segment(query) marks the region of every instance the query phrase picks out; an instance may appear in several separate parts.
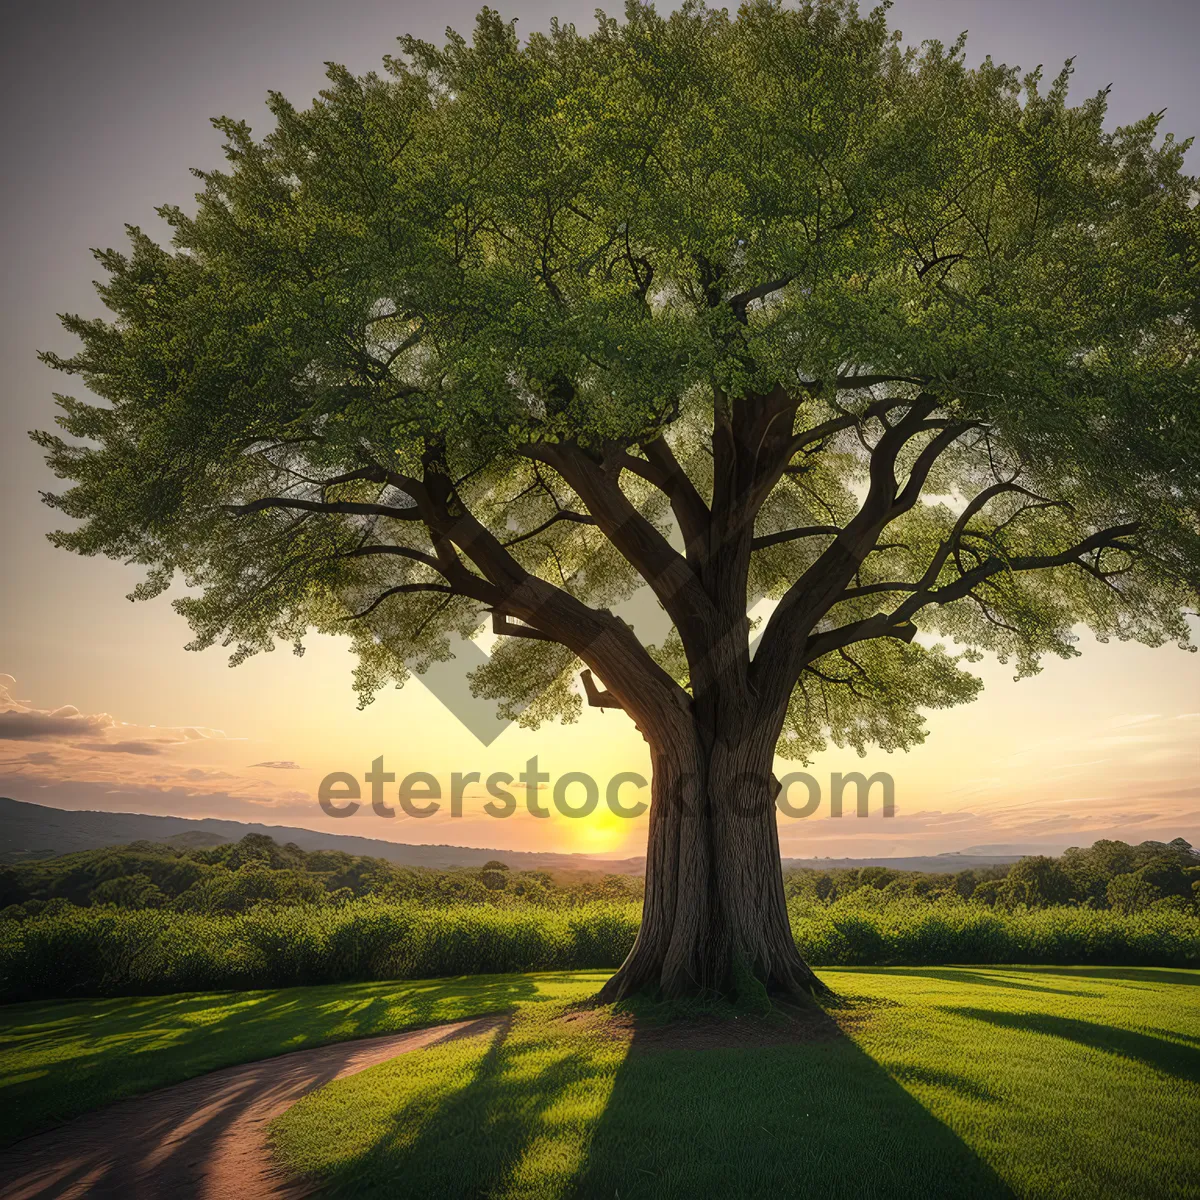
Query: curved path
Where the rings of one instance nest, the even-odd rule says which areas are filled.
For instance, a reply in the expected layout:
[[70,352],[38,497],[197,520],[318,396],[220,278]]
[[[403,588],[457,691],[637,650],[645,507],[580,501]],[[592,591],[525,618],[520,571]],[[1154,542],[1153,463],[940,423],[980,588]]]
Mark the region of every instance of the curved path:
[[273,1164],[266,1138],[266,1125],[311,1090],[414,1049],[487,1031],[508,1020],[500,1015],[400,1033],[328,1045],[221,1070],[86,1114],[47,1132],[30,1137],[0,1153],[0,1198],[25,1200],[90,1196],[168,1197],[172,1200],[258,1200],[263,1197],[296,1197],[305,1194],[305,1186],[285,1178]]

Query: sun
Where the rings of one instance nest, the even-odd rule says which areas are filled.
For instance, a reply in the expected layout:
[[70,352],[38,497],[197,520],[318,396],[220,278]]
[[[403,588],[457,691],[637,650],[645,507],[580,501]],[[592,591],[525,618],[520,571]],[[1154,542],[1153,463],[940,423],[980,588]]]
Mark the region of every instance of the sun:
[[626,849],[628,844],[644,832],[643,820],[620,817],[606,809],[597,809],[594,813],[573,823],[575,827],[569,831],[568,838],[575,852],[590,854],[609,853]]

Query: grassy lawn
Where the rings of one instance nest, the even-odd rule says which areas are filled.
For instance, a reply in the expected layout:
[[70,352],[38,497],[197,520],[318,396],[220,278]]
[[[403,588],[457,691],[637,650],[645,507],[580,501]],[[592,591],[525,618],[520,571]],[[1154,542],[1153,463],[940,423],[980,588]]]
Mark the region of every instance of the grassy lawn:
[[639,1049],[637,1033],[622,1038],[596,1020],[566,1020],[563,1001],[522,1007],[508,1030],[401,1058],[324,1088],[295,1107],[273,1127],[278,1154],[292,1168],[317,1174],[333,1194],[403,1194],[512,1197],[879,1196],[1183,1197],[1197,1195],[1200,1146],[1200,973],[1151,969],[915,968],[823,972],[834,988],[854,1000],[839,1012],[842,1035],[808,1043],[702,1050]]
[[834,1011],[841,1031],[819,1040],[674,1050],[650,1029],[610,1023],[604,1010],[572,1018],[571,1003],[595,992],[602,973],[492,976],[410,983],[343,985],[264,992],[16,1005],[0,1010],[0,1089],[6,1140],[94,1106],[223,1066],[322,1043],[500,1011],[516,1013],[506,1029],[415,1053],[329,1085],[298,1104],[273,1127],[277,1150],[288,1166],[315,1174],[336,1194],[485,1195],[499,1197],[890,1196],[1195,1197],[1200,1163],[1200,972],[1131,968],[860,968],[821,973],[847,1001]]
[[228,993],[199,993],[139,998],[24,1003],[0,1007],[0,1107],[6,1115],[0,1126],[0,1144],[9,1144],[28,1133],[99,1106],[224,1067],[318,1045],[505,1011],[543,999],[552,1000],[599,987],[607,972],[588,976],[577,974],[479,976],[427,981],[348,984]]

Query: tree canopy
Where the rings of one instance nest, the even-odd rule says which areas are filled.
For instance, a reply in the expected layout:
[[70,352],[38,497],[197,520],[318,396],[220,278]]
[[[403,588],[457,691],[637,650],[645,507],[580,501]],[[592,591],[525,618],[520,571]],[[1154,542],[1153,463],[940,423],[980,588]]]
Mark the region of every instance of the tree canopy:
[[[591,701],[623,706],[649,735],[711,685],[769,711],[781,754],[804,757],[825,743],[903,747],[921,738],[921,710],[971,699],[979,688],[968,662],[986,650],[1030,673],[1044,654],[1071,655],[1075,626],[1151,644],[1189,641],[1185,615],[1200,577],[1200,223],[1183,143],[1160,135],[1161,113],[1116,131],[1105,128],[1106,94],[1069,102],[1070,64],[1051,81],[990,61],[968,68],[964,43],[905,49],[884,16],[833,0],[794,8],[754,1],[732,15],[689,3],[667,17],[637,2],[587,35],[560,23],[527,37],[485,8],[470,40],[449,31],[441,48],[406,36],[378,74],[329,67],[327,89],[305,110],[271,92],[274,127],[259,139],[243,121],[221,118],[228,166],[204,172],[195,212],[164,206],[171,246],[131,227],[129,249],[98,252],[107,319],[63,318],[83,348],[45,361],[82,379],[100,402],[60,397],[62,436],[34,434],[70,488],[48,500],[79,526],[54,536],[60,546],[146,565],[145,598],[180,576],[192,591],[177,603],[202,647],[222,640],[238,659],[317,629],[353,637],[363,696],[449,653],[452,633],[470,637],[488,622],[504,636],[474,686],[529,722],[578,712],[581,663]],[[648,584],[672,629],[652,646],[612,609]],[[757,630],[744,616],[764,596],[776,604]]]

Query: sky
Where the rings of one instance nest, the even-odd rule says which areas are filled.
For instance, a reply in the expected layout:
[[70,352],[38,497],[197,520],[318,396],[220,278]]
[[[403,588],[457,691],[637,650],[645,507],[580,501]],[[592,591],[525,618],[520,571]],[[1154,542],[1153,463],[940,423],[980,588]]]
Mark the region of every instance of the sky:
[[[520,774],[534,755],[552,783],[569,771],[587,772],[603,787],[618,772],[650,773],[645,744],[621,712],[586,709],[577,725],[529,731],[511,725],[485,745],[418,679],[358,710],[348,649],[335,638],[313,638],[303,659],[283,649],[230,670],[220,649],[188,653],[189,630],[165,597],[134,605],[124,598],[139,578],[129,566],[55,551],[44,537],[57,523],[37,494],[55,485],[25,431],[52,422],[52,393],[70,383],[38,364],[36,350],[72,351],[54,315],[65,310],[99,316],[90,247],[120,245],[125,222],[161,235],[157,204],[189,204],[197,185],[188,168],[216,165],[220,140],[207,119],[220,113],[247,118],[260,134],[269,126],[262,99],[273,88],[302,104],[322,86],[325,60],[371,70],[405,32],[437,41],[446,24],[469,30],[476,4],[449,0],[435,6],[365,0],[216,0],[210,3],[68,0],[54,5],[24,5],[7,17],[0,75],[0,290],[0,795],[66,808],[214,816],[413,842],[636,855],[644,850],[647,823],[600,813],[583,820],[518,812],[505,820],[484,815],[482,786],[466,786],[462,816],[380,818],[366,805],[349,818],[331,819],[316,804],[319,780],[335,770],[362,778],[376,757],[396,776],[428,771],[448,793],[452,772]],[[964,708],[930,714],[926,744],[905,755],[830,750],[807,768],[823,792],[815,815],[779,824],[785,855],[908,855],[952,851],[1053,852],[1103,836],[1200,839],[1200,655],[1119,643],[1098,645],[1084,634],[1078,659],[1048,662],[1041,675],[1014,683],[1011,668],[985,661],[983,698]],[[1075,56],[1074,94],[1082,98],[1111,83],[1110,122],[1119,125],[1166,107],[1165,127],[1180,136],[1200,132],[1200,76],[1193,55],[1200,38],[1200,4],[1151,0],[1135,5],[1109,0],[899,0],[890,17],[909,42],[968,34],[968,57],[1054,69]],[[828,816],[831,774],[888,772],[895,781],[895,817]],[[502,5],[524,31],[545,27],[552,15],[590,27],[593,3]]]

